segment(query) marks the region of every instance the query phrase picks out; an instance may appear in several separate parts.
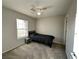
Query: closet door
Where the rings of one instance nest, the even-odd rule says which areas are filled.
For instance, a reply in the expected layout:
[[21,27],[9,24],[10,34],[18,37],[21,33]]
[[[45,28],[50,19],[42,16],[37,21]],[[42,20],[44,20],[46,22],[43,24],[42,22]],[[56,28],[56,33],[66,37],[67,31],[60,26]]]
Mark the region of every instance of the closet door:
[[[79,59],[79,6],[77,6],[76,18],[75,27],[74,40],[74,47],[73,51],[74,53],[76,58]],[[79,0],[77,0],[77,5],[79,5]]]
[[74,52],[73,49],[74,51],[73,47],[74,49],[74,39],[75,27],[76,14],[76,0],[74,0],[66,16],[67,18],[67,27],[66,40],[66,50],[67,58],[69,59],[73,59],[71,55],[72,52]]

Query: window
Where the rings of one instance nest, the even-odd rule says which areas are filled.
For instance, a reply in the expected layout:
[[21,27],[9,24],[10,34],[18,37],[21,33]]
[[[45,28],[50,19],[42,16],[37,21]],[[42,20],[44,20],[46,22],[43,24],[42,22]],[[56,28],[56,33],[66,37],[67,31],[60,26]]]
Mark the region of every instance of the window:
[[28,21],[27,20],[17,19],[16,18],[17,30],[17,38],[23,38],[28,36]]

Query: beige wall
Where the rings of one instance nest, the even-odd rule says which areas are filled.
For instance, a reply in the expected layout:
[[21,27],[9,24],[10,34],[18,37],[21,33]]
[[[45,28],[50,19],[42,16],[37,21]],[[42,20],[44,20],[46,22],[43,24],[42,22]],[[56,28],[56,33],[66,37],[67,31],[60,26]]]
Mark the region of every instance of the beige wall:
[[51,35],[55,36],[54,42],[58,43],[63,44],[64,40],[63,42],[64,29],[64,16],[54,16],[56,17],[51,17],[39,18],[37,21],[36,26],[36,30],[38,33]]
[[2,39],[3,37],[2,42],[2,46],[3,44],[2,49],[3,51],[1,52],[5,52],[10,50],[22,44],[24,44],[24,40],[23,39],[19,40],[17,40],[16,33],[17,35],[16,28],[16,19],[18,18],[26,20],[28,20],[29,24],[29,30],[35,30],[35,24],[36,26],[35,22],[36,24],[36,20],[33,18],[27,16],[19,13],[11,10],[3,7],[2,14]]

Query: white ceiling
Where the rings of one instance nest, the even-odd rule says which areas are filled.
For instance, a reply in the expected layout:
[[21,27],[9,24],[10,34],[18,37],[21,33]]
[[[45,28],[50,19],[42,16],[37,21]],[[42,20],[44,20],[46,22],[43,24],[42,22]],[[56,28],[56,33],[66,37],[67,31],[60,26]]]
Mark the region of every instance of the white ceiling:
[[[25,14],[29,16],[36,17],[45,17],[52,16],[65,15],[68,9],[70,4],[71,4],[72,0],[2,0],[3,6],[11,9],[19,12]],[[53,7],[49,8],[43,12],[43,14],[39,16],[35,16],[37,15],[31,12],[33,11],[29,10],[32,8],[32,5],[36,5],[38,8],[38,4],[40,7],[52,6]]]

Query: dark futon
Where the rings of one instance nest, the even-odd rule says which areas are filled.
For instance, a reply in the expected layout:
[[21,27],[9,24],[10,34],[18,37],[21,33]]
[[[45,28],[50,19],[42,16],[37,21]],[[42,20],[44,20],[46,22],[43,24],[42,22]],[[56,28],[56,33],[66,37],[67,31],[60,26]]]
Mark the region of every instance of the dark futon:
[[37,33],[34,31],[29,31],[29,37],[32,41],[42,43],[51,47],[52,46],[53,40],[55,37],[50,35],[41,34]]

